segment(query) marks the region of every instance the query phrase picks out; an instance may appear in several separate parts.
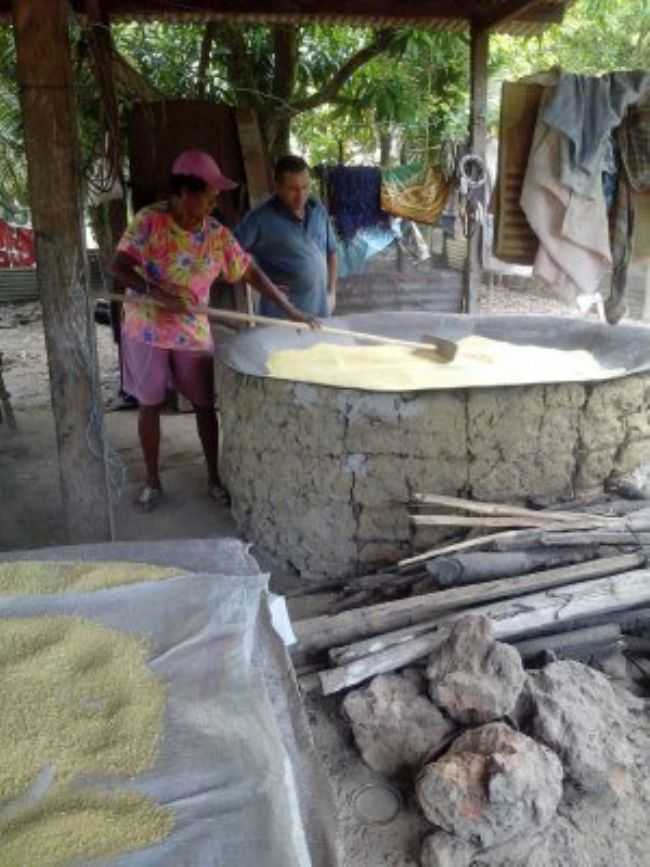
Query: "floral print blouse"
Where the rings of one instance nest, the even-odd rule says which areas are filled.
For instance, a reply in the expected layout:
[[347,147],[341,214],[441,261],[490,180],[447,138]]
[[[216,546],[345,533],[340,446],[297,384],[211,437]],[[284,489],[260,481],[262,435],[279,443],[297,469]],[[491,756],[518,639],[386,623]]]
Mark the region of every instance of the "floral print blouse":
[[[193,305],[209,304],[210,286],[217,277],[233,284],[241,279],[249,266],[251,258],[239,245],[229,230],[211,217],[206,218],[201,229],[195,232],[189,232],[180,227],[173,218],[166,203],[160,203],[143,209],[137,213],[121,239],[118,249],[139,263],[142,275],[154,281],[168,281],[179,287],[179,295]],[[211,351],[213,343],[207,317],[200,314],[179,314],[168,312],[152,304],[125,304],[122,333],[133,339],[163,349]]]

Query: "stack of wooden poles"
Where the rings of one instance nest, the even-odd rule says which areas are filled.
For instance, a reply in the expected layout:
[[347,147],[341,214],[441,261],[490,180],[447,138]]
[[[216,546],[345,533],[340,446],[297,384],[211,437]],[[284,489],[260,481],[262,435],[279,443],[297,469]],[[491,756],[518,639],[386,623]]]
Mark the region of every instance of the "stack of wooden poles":
[[650,502],[606,499],[563,505],[562,510],[519,507],[439,495],[421,494],[413,496],[411,519],[415,527],[462,528],[468,536],[401,561],[393,569],[348,580],[330,614],[299,621],[294,626],[298,641],[294,659],[298,670],[314,672],[309,680],[327,695],[358,684],[373,676],[402,668],[426,658],[445,638],[453,621],[467,612],[491,617],[498,639],[516,644],[526,661],[545,651],[578,657],[626,645],[650,656],[650,642],[640,637],[650,626],[650,569],[645,568],[650,546]]

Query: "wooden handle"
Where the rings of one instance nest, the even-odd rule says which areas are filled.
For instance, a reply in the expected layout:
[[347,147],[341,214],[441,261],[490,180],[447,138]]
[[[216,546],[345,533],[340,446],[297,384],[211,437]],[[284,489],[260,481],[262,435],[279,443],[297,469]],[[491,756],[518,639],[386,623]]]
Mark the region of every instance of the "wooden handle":
[[[188,310],[193,313],[205,315],[210,319],[231,322],[277,326],[299,331],[314,331],[309,324],[254,314],[250,314],[220,309],[207,306],[188,306]],[[380,344],[403,346],[410,349],[424,350],[433,355],[437,355],[436,345],[432,344],[387,337],[322,325],[316,330],[320,333],[348,337],[370,341]],[[147,304],[153,304],[164,309],[165,303],[149,296],[125,295],[110,293],[107,299],[124,303]],[[439,360],[447,360],[445,357]]]

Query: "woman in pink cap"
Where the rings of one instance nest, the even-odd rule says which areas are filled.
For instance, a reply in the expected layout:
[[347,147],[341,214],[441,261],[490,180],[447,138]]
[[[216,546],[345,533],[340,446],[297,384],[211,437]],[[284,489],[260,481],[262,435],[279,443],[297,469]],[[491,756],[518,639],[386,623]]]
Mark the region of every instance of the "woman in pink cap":
[[172,165],[169,200],[145,208],[138,212],[119,243],[112,270],[116,278],[128,288],[127,295],[148,296],[159,304],[125,303],[122,333],[125,390],[137,398],[140,406],[138,428],[146,469],[146,482],[137,501],[146,510],[152,509],[162,495],[159,471],[160,417],[168,387],[172,386],[193,404],[200,438],[207,463],[209,494],[223,503],[228,500],[218,475],[218,426],[214,407],[213,344],[207,316],[190,312],[191,306],[208,304],[211,284],[218,278],[232,283],[245,280],[285,310],[288,319],[315,324],[291,304],[285,294],[259,269],[226,228],[210,216],[220,192],[234,188],[236,184],[224,176],[216,162],[207,152],[189,149],[181,154]]

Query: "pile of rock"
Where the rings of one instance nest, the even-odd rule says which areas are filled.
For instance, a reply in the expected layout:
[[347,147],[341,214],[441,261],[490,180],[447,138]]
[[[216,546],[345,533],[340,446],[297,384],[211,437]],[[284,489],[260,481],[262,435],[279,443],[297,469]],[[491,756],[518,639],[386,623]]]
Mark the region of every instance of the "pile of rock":
[[[576,661],[556,661],[527,674],[517,650],[495,640],[493,625],[489,619],[470,615],[457,620],[446,641],[431,654],[426,670],[411,669],[375,677],[368,686],[348,693],[342,704],[365,762],[379,773],[412,781],[420,810],[436,830],[424,840],[421,856],[422,867],[459,867],[534,864],[540,867],[557,863],[544,848],[551,836],[564,835],[570,845],[571,827],[556,814],[567,785],[584,796],[596,792],[617,796],[633,759],[627,739],[630,723],[629,712],[605,675]],[[571,863],[583,864],[578,851]]]

